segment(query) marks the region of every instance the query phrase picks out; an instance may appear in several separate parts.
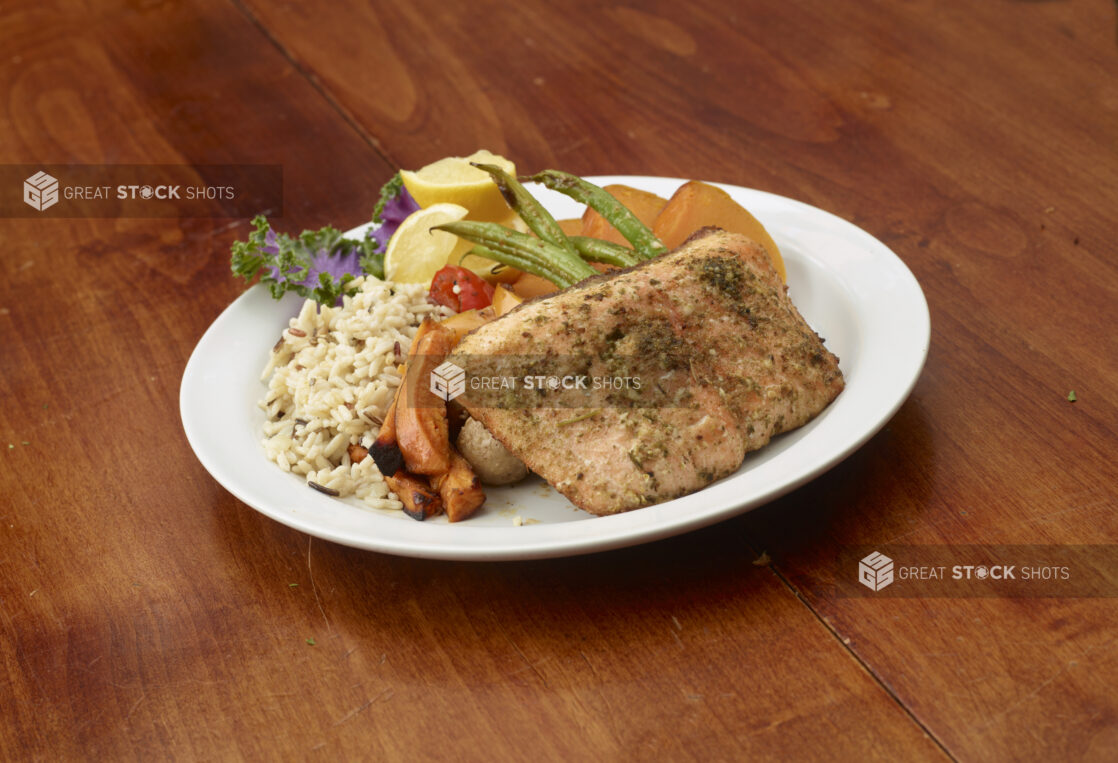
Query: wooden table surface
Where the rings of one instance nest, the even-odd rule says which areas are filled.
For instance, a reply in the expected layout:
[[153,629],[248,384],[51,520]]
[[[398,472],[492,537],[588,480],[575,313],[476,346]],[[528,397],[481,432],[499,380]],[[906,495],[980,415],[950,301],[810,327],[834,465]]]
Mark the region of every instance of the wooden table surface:
[[830,210],[887,243],[915,274],[927,296],[933,326],[929,360],[910,398],[882,431],[825,476],[760,509],[685,536],[618,551],[549,561],[454,563],[381,555],[310,538],[242,505],[207,474],[186,443],[177,405],[186,360],[207,326],[244,288],[229,272],[229,244],[248,233],[248,219],[39,218],[30,213],[0,221],[0,759],[571,759],[1118,760],[1118,597],[838,597],[833,584],[836,553],[855,544],[1116,544],[1118,304],[1118,26],[1112,2],[1029,1],[537,3],[342,2],[10,0],[0,11],[0,164],[280,164],[284,173],[284,230],[365,222],[379,186],[395,171],[486,146],[528,169],[692,177],[763,189]]

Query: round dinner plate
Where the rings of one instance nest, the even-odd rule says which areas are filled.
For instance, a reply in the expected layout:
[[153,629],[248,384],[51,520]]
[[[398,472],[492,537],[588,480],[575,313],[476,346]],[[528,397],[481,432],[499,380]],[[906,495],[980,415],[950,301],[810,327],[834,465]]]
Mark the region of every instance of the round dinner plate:
[[[716,183],[760,220],[781,249],[786,265],[789,294],[804,317],[838,357],[847,385],[837,399],[807,426],[779,436],[761,450],[748,454],[738,472],[696,493],[669,502],[613,516],[594,517],[579,510],[537,477],[508,488],[487,488],[487,504],[471,519],[450,525],[443,516],[418,523],[401,512],[368,509],[355,499],[336,499],[311,490],[300,477],[282,471],[265,457],[262,445],[263,412],[257,404],[267,390],[260,376],[275,340],[303,301],[292,294],[276,302],[264,287],[254,286],[229,306],[204,333],[185,368],[180,393],[181,418],[191,447],[208,472],[236,498],[275,520],[313,536],[351,546],[398,555],[463,560],[503,560],[552,557],[593,552],[650,541],[709,525],[773,500],[824,472],[862,445],[888,421],[909,394],[925,362],[931,335],[926,299],[912,273],[883,243],[847,221],[807,204],[756,190]],[[641,176],[588,177],[599,185],[622,183],[669,197],[684,180]],[[583,208],[563,195],[535,186],[532,193],[558,218],[579,216]],[[364,225],[348,235],[364,235]]]

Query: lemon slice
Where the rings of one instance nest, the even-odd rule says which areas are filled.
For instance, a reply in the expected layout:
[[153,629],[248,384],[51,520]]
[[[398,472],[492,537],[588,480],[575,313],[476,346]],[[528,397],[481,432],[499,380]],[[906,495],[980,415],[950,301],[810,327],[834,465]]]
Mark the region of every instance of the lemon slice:
[[482,221],[499,221],[508,216],[510,211],[499,190],[487,173],[471,165],[470,162],[495,164],[514,176],[516,171],[515,164],[509,160],[485,150],[480,150],[467,157],[447,157],[415,171],[401,170],[400,175],[405,186],[422,209],[441,203],[451,203],[466,207],[468,219]]
[[435,226],[464,219],[468,211],[464,206],[448,203],[440,203],[414,212],[403,221],[391,237],[385,251],[384,267],[386,279],[400,283],[430,283],[435,273],[449,262],[454,265],[474,245],[448,232],[430,229]]

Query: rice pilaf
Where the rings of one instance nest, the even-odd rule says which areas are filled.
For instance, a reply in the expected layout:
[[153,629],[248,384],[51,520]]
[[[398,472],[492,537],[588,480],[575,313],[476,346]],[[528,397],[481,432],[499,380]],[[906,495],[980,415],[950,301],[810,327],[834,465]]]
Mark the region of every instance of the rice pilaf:
[[396,284],[368,277],[354,281],[359,290],[337,307],[321,306],[309,299],[283,332],[261,377],[269,389],[260,404],[266,415],[263,445],[267,456],[282,469],[299,475],[331,495],[354,496],[373,509],[400,509],[403,505],[392,495],[372,458],[366,457],[353,464],[348,451],[350,445],[368,445],[374,440],[401,379],[396,365],[406,356],[418,326],[426,315],[438,319],[454,314],[448,309],[428,302],[424,284]]

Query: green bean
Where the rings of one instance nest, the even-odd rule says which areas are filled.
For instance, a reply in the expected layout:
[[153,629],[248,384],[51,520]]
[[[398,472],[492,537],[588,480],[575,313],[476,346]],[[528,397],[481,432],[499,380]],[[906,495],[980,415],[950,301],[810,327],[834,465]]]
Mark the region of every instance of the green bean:
[[[565,282],[561,284],[552,279],[556,277],[553,271],[534,262],[515,255],[499,252],[477,244],[460,258],[459,265],[472,255],[486,258],[497,262],[504,266],[510,267],[539,276],[554,283],[562,288],[571,284]],[[494,273],[499,272],[493,268]]]
[[570,240],[581,257],[587,261],[603,263],[624,267],[630,267],[638,264],[640,259],[633,250],[605,240],[582,236],[571,236]]
[[641,259],[650,259],[666,252],[667,248],[631,211],[605,190],[576,176],[557,170],[544,170],[526,179],[536,182],[570,197],[592,208],[600,214],[627,240],[632,244],[634,250]]
[[[456,223],[448,223],[433,229],[444,230],[476,244],[469,252],[534,273],[539,270],[543,271],[542,277],[552,280],[558,277],[568,280],[560,270],[555,267],[536,251],[515,251],[510,247],[501,244],[495,237],[501,235],[495,230],[483,233],[466,229]],[[479,225],[468,221],[461,221],[471,225]]]
[[489,173],[508,205],[539,238],[563,249],[576,256],[576,250],[553,216],[532,196],[516,178],[495,165],[473,162],[472,165]]
[[433,227],[439,230],[444,230],[489,249],[495,254],[507,255],[532,264],[545,272],[529,271],[541,276],[564,288],[598,273],[576,254],[572,254],[544,240],[492,223],[469,221],[456,221]]
[[504,252],[533,262],[569,279],[577,279],[596,272],[577,256],[533,236],[492,223],[469,221],[457,221],[436,227],[447,231],[497,253]]
[[[491,257],[492,251],[480,245],[476,245],[460,256],[457,264],[461,266],[466,259],[472,256],[493,260],[496,258]],[[496,265],[489,268],[489,272],[495,275],[502,272],[505,267],[516,267],[514,266],[507,266],[498,260]]]

